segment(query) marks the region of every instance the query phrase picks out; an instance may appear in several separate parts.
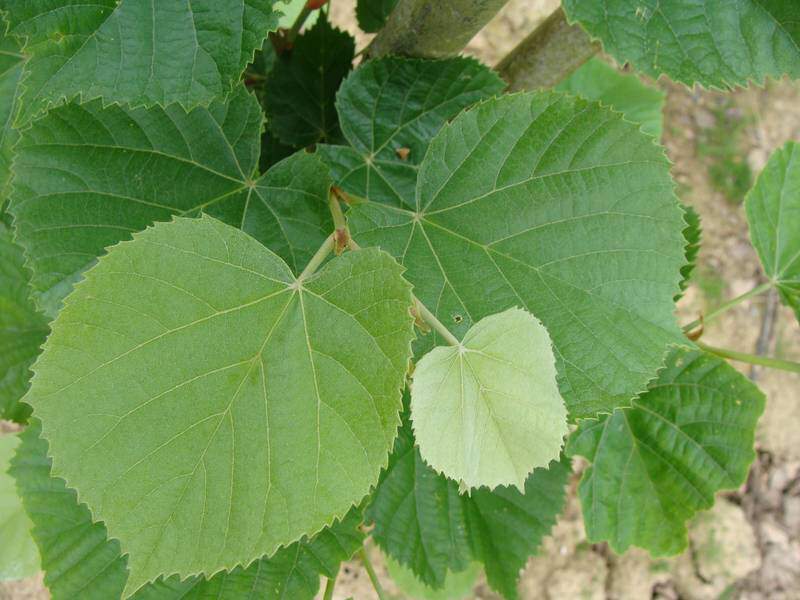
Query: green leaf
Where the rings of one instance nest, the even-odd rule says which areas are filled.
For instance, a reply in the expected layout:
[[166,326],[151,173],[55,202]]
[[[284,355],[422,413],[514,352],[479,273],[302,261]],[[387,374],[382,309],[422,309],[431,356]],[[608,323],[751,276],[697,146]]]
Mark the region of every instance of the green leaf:
[[492,489],[500,485],[514,485],[522,491],[529,474],[537,467],[546,467],[553,460],[557,460],[568,432],[566,408],[558,390],[552,344],[545,328],[533,315],[517,308],[482,319],[469,330],[459,346],[439,346],[418,361],[414,372],[411,399],[411,415],[415,435],[423,460],[437,471],[463,484],[467,489],[485,486]]
[[[634,125],[601,105],[555,93],[513,94],[484,102],[459,116],[435,137],[421,166],[416,202],[410,209],[380,204],[380,199],[356,205],[349,213],[352,234],[361,244],[382,246],[407,266],[406,278],[415,286],[415,294],[459,338],[480,318],[519,305],[541,320],[553,341],[562,395],[572,419],[613,411],[641,392],[661,364],[668,344],[683,339],[672,312],[684,259],[683,217],[677,202],[663,149]],[[439,336],[428,336],[417,350],[426,350]]]
[[578,21],[592,37],[601,40],[605,51],[621,63],[630,62],[637,69],[655,78],[662,74],[690,86],[697,83],[707,87],[726,89],[745,85],[751,81],[761,84],[767,76],[778,78],[786,74],[793,78],[800,78],[800,4],[793,0],[679,0],[668,2],[653,0],[563,0],[563,7],[570,21]]
[[616,552],[623,554],[632,544],[647,549],[655,556],[681,553],[687,546],[686,523],[697,511],[710,508],[718,491],[738,487],[745,479],[754,455],[753,444],[756,423],[764,408],[764,396],[755,385],[723,360],[696,350],[680,348],[673,351],[657,381],[628,408],[616,410],[612,415],[582,422],[568,444],[568,452],[586,457],[593,463],[584,473],[579,490],[588,539],[592,542],[607,541]]
[[[331,166],[334,179],[346,192],[395,207],[413,207],[417,180],[418,166],[422,161],[431,139],[446,122],[468,106],[502,91],[506,85],[496,73],[472,59],[462,57],[435,61],[390,57],[368,62],[357,70],[342,84],[336,102],[342,131],[351,146],[319,146],[318,151]],[[398,153],[404,154],[409,150],[404,160]]]
[[644,132],[660,140],[663,120],[662,111],[666,95],[658,89],[645,84],[637,75],[622,73],[599,58],[593,58],[586,63],[555,88],[559,91],[568,92],[582,97],[586,99],[600,102],[623,114],[629,121],[640,124]]
[[398,0],[358,0],[356,8],[356,14],[359,26],[364,32],[371,33],[376,33],[384,27],[387,19],[396,5]]
[[278,56],[265,85],[266,91],[264,103],[270,129],[281,142],[294,146],[306,146],[320,141],[337,142],[341,137],[335,104],[336,93],[342,81],[351,69],[355,50],[355,41],[347,32],[332,28],[323,12],[315,26],[298,37],[292,49]]
[[[79,597],[89,600],[108,600],[121,597],[127,579],[126,560],[121,554],[118,540],[108,540],[106,527],[101,522],[93,523],[88,508],[78,502],[76,492],[66,487],[62,479],[50,476],[51,462],[47,455],[48,445],[40,436],[41,427],[37,420],[21,435],[22,443],[12,464],[12,472],[23,495],[23,502],[34,524],[33,536],[41,550],[46,584],[54,600],[66,600]],[[219,600],[237,600],[250,594],[262,598],[291,598],[299,600],[311,600],[317,591],[320,573],[328,577],[337,571],[340,562],[349,558],[362,545],[363,535],[358,528],[361,519],[359,510],[353,509],[342,520],[325,529],[310,541],[301,541],[280,550],[270,558],[258,560],[248,567],[218,574],[209,580],[194,578],[182,581],[175,577],[146,585],[134,596],[135,600],[186,600],[213,597]]]
[[388,255],[372,248],[335,258],[315,276],[297,281],[286,264],[253,238],[210,217],[159,224],[116,246],[92,268],[66,301],[34,370],[35,378],[26,399],[41,420],[53,460],[53,473],[74,488],[129,556],[128,593],[161,575],[209,575],[244,564],[317,531],[345,514],[374,485],[392,447],[401,408],[400,393],[408,363],[413,329],[410,286],[401,278],[401,267]]
[[461,572],[474,560],[483,563],[490,586],[512,600],[517,597],[516,584],[523,567],[552,527],[564,504],[564,490],[570,470],[569,460],[553,461],[547,469],[538,468],[527,478],[524,494],[514,488],[500,487],[493,491],[478,489],[467,495],[459,495],[458,484],[436,473],[424,463],[414,443],[410,422],[405,418],[388,467],[382,474],[367,512],[367,519],[374,521],[373,537],[380,547],[395,560],[408,567],[428,586],[440,589],[445,583],[448,571]]
[[84,101],[102,97],[105,104],[123,103],[136,107],[178,103],[187,109],[225,98],[234,88],[246,66],[269,32],[277,28],[278,14],[273,9],[274,0],[174,0],[170,2],[143,2],[139,0],[97,0],[91,4],[76,3],[71,0],[0,0],[0,10],[5,11],[13,35],[26,38],[25,52],[31,56],[25,70],[22,119],[26,120],[79,95]]
[[18,90],[24,64],[24,57],[21,52],[21,45],[15,38],[5,33],[5,23],[0,17],[0,122],[2,126],[0,130],[0,208],[8,194],[7,186],[10,178],[10,167],[13,155],[12,149],[19,136],[17,130],[12,127],[18,108]]
[[448,572],[442,589],[434,589],[419,581],[416,575],[411,570],[397,562],[389,556],[385,556],[385,562],[388,573],[398,588],[409,598],[416,600],[460,600],[468,598],[473,590],[480,573],[480,565],[476,563],[471,563],[466,570],[456,573]]
[[692,275],[696,266],[697,258],[700,250],[702,235],[702,228],[700,216],[692,206],[681,203],[681,207],[684,213],[684,217],[686,224],[683,233],[685,240],[685,258],[686,262],[681,269],[682,278],[680,282],[680,292],[673,297],[676,302],[683,296],[683,292],[688,288]]
[[757,251],[766,274],[775,284],[783,301],[792,308],[800,321],[800,145],[795,142],[790,142],[773,154],[753,187],[746,196],[746,210],[752,243]]
[[82,274],[108,248],[157,221],[165,221],[176,215],[195,215],[201,210],[245,231],[271,247],[297,271],[333,228],[327,205],[328,172],[315,156],[298,155],[275,167],[258,181],[253,179],[258,163],[260,127],[263,117],[256,99],[241,86],[228,101],[185,113],[179,107],[130,110],[115,106],[103,108],[98,101],[83,105],[72,104],[53,110],[25,132],[17,148],[12,208],[18,241],[25,249],[33,274],[32,283],[38,303],[53,317],[61,301]]
[[22,249],[13,242],[10,229],[0,221],[0,418],[24,423],[30,413],[30,408],[19,401],[27,390],[30,378],[29,368],[34,361],[49,331],[47,321],[34,307],[29,297],[30,290],[29,283],[30,275],[25,267]]
[[35,575],[39,569],[39,556],[31,534],[32,525],[26,514],[16,488],[14,480],[8,473],[9,466],[20,439],[16,435],[6,434],[0,436],[0,541],[0,581],[26,578]]

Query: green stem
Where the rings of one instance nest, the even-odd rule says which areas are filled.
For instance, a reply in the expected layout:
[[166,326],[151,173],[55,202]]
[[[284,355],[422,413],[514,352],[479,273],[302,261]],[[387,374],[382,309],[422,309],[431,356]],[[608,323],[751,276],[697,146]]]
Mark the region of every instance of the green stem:
[[305,4],[287,33],[286,38],[290,43],[294,42],[305,22],[313,10],[309,8],[307,4]]
[[696,342],[697,346],[705,351],[723,358],[755,365],[793,372],[800,373],[800,363],[755,355],[710,346],[701,342]]
[[461,346],[460,342],[438,319],[424,304],[415,297],[414,298],[419,316],[448,342],[448,344],[455,346]]
[[333,250],[335,241],[334,235],[330,235],[323,243],[314,255],[306,267],[297,279],[299,281],[305,280],[315,272],[331,252]]
[[327,580],[326,587],[324,593],[323,600],[332,600],[333,596],[334,588],[335,588],[336,576]]
[[[448,344],[460,347],[461,343],[416,296],[412,296],[416,306],[417,313],[422,320],[430,326],[446,340]],[[360,246],[351,237],[348,244],[351,250],[361,250]]]
[[359,551],[359,556],[362,561],[377,595],[380,600],[388,600],[388,597],[384,591],[380,583],[372,565],[363,546]]
[[772,282],[768,282],[754,288],[743,294],[726,302],[702,317],[684,326],[683,331],[688,333],[702,324],[710,322],[729,310],[747,299],[761,294],[772,288]]
[[334,223],[336,229],[343,230],[347,230],[347,223],[343,213],[338,199],[339,195],[338,191],[335,191],[335,188],[331,188],[329,195],[329,201],[330,209]]

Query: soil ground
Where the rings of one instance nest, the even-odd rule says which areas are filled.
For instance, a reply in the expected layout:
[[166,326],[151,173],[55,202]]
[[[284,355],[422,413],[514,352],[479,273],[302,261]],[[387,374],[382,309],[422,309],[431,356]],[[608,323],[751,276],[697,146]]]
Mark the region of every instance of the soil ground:
[[[709,600],[718,598],[750,600],[800,600],[800,375],[734,365],[757,382],[769,399],[757,433],[757,457],[746,484],[734,492],[721,494],[713,510],[700,514],[690,526],[690,549],[680,557],[654,560],[638,549],[616,557],[604,544],[591,545],[586,542],[576,494],[579,472],[571,480],[567,508],[538,556],[531,559],[520,580],[520,597],[524,600],[542,599],[555,600]],[[662,80],[656,84],[666,93],[664,140],[682,201],[695,207],[703,219],[703,244],[694,281],[679,305],[680,320],[686,323],[726,299],[740,295],[760,283],[763,275],[749,240],[741,199],[742,186],[729,185],[726,193],[720,192],[706,145],[735,157],[747,157],[742,168],[757,176],[771,152],[789,139],[800,140],[800,84],[781,82],[725,94],[688,89]],[[766,295],[743,303],[706,327],[703,339],[708,344],[800,360],[800,328],[791,312]],[[470,44],[467,51],[489,64],[494,64],[557,5],[557,0],[513,0]],[[334,599],[372,600],[376,598],[362,565],[356,560],[343,565],[335,590]],[[37,600],[49,597],[39,578],[0,585],[0,600]],[[352,31],[356,30],[351,0],[333,0],[333,21]],[[392,597],[406,598],[387,576],[379,551],[369,548],[380,577]],[[481,578],[468,598],[497,599]],[[359,49],[368,41],[368,36],[358,35]]]

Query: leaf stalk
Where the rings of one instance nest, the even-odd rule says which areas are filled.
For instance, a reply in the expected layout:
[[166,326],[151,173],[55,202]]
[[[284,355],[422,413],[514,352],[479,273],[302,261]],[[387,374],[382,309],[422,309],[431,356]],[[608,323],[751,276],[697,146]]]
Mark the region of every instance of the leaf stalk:
[[724,303],[715,309],[706,314],[701,318],[695,320],[683,327],[683,332],[686,333],[692,332],[695,328],[710,322],[737,305],[750,298],[761,294],[772,288],[772,282],[768,282],[754,288],[747,292]]
[[308,264],[297,279],[298,282],[302,281],[314,274],[319,267],[333,250],[335,243],[335,234],[331,234],[323,243],[314,255]]
[[389,600],[379,581],[376,573],[363,545],[358,553],[361,560],[366,570],[377,595],[380,600]]
[[[327,579],[326,587],[324,593],[323,600],[332,600],[336,581],[336,576]],[[338,571],[337,574],[338,576]]]
[[760,356],[717,347],[710,346],[698,341],[696,343],[702,350],[723,358],[740,362],[772,368],[796,373],[800,373],[800,363],[773,358]]

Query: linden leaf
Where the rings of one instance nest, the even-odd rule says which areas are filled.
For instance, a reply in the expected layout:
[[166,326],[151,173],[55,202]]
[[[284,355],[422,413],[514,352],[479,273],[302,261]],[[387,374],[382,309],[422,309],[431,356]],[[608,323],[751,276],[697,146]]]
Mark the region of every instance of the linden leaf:
[[757,251],[766,274],[774,282],[784,303],[791,307],[800,321],[800,143],[790,142],[773,154],[751,190],[747,194],[745,204],[751,239]]
[[642,126],[642,131],[660,140],[663,121],[662,111],[665,99],[665,93],[656,88],[646,85],[636,74],[622,73],[599,58],[592,58],[557,86],[556,90],[572,93],[587,99],[601,102],[624,114],[625,118]]
[[358,0],[356,8],[356,15],[359,26],[364,32],[371,33],[376,33],[383,28],[387,19],[396,5],[398,0]]
[[51,107],[80,96],[86,101],[101,97],[105,104],[124,103],[134,107],[180,103],[186,110],[225,98],[234,88],[246,66],[269,32],[277,29],[279,14],[272,8],[276,0],[174,0],[170,2],[145,2],[138,0],[96,0],[91,3],[76,3],[70,0],[0,0],[0,9],[6,12],[10,33],[26,39],[25,52],[31,56],[25,69],[22,119],[26,121]]
[[436,470],[470,488],[486,486],[492,489],[500,485],[514,485],[523,491],[527,477],[536,467],[545,467],[553,460],[557,460],[567,433],[567,413],[556,382],[555,361],[548,332],[535,317],[520,309],[511,309],[502,313],[484,318],[470,329],[459,346],[436,347],[419,361],[414,371],[411,401],[411,415],[415,436],[423,459]]
[[413,331],[410,287],[401,276],[402,268],[388,255],[375,249],[348,253],[331,261],[314,276],[297,281],[286,263],[251,237],[208,216],[159,224],[110,249],[68,298],[34,368],[34,381],[26,398],[41,421],[53,460],[53,475],[64,478],[129,555],[127,595],[160,576],[209,574],[247,564],[320,529],[344,515],[376,482],[395,438]]
[[568,451],[585,457],[593,463],[584,473],[579,490],[588,539],[592,542],[608,541],[614,551],[621,554],[633,545],[647,549],[655,556],[681,553],[687,546],[686,522],[699,510],[711,508],[717,491],[736,488],[744,481],[755,454],[753,448],[756,423],[764,408],[764,396],[756,386],[722,359],[694,350],[679,348],[672,352],[657,380],[630,407],[616,410],[612,415],[582,422],[568,443]]
[[702,227],[700,216],[697,212],[691,205],[681,204],[683,210],[686,223],[683,233],[685,240],[685,255],[686,263],[681,269],[682,278],[680,284],[680,292],[676,294],[674,299],[676,302],[683,296],[683,292],[688,288],[692,275],[696,266],[698,255],[700,250],[702,235]]
[[0,219],[0,418],[21,422],[26,421],[31,409],[19,401],[27,390],[30,378],[29,368],[34,361],[49,331],[47,320],[36,311],[29,297],[30,289],[29,285],[30,275],[25,267],[22,249],[13,242],[10,229]]
[[335,181],[348,193],[397,207],[413,207],[417,180],[418,166],[422,161],[431,139],[444,124],[466,107],[502,91],[506,85],[495,72],[472,59],[462,57],[435,61],[389,57],[368,62],[350,75],[341,86],[336,101],[341,129],[351,146],[319,146],[318,151],[330,166]]
[[[415,286],[415,294],[459,338],[481,318],[519,305],[540,319],[550,335],[556,357],[561,393],[572,418],[590,417],[630,402],[646,385],[662,362],[668,344],[684,340],[675,320],[673,296],[677,293],[685,260],[682,216],[663,149],[635,125],[601,105],[555,93],[512,94],[483,102],[458,116],[433,139],[420,169],[416,200],[412,207],[385,204],[381,199],[358,203],[348,213],[351,233],[363,245],[380,245],[407,267],[406,278]],[[437,333],[422,340],[419,349],[424,351],[439,338]]]
[[[23,496],[23,503],[33,522],[33,536],[41,551],[46,584],[54,600],[68,600],[79,597],[88,600],[110,600],[121,597],[127,578],[126,559],[121,555],[119,541],[108,539],[105,525],[101,522],[93,523],[90,512],[85,505],[79,504],[75,491],[67,488],[63,480],[51,476],[51,461],[47,456],[48,444],[40,436],[41,427],[38,421],[34,421],[21,435],[22,443],[12,463],[11,471]],[[185,600],[205,598],[211,595],[218,600],[238,600],[249,595],[264,598],[291,598],[295,600],[312,600],[319,588],[319,574],[329,577],[335,576],[341,562],[348,559],[362,545],[364,535],[357,529],[361,521],[360,510],[352,509],[345,517],[310,540],[303,540],[280,550],[270,557],[258,560],[248,567],[218,574],[210,579],[192,578],[182,581],[175,577],[149,584],[133,596],[134,600]]]
[[483,563],[490,586],[511,600],[518,597],[517,584],[521,570],[549,533],[564,505],[565,489],[570,471],[569,460],[552,461],[547,469],[538,468],[526,479],[524,493],[512,487],[500,487],[492,491],[485,489],[474,490],[468,495],[459,495],[459,484],[438,474],[425,464],[415,446],[410,421],[405,417],[391,458],[372,497],[366,516],[374,522],[373,538],[385,553],[413,571],[422,582],[433,588],[443,588],[450,572],[462,572],[474,561]]
[[665,3],[652,0],[563,0],[563,7],[569,19],[580,23],[592,37],[600,40],[605,50],[620,63],[630,62],[635,68],[655,78],[664,73],[674,80],[690,86],[697,83],[707,87],[726,89],[745,85],[751,81],[761,84],[767,76],[778,78],[786,74],[793,78],[800,77],[800,4],[795,0],[677,0]]
[[335,142],[341,137],[335,105],[335,97],[343,79],[351,69],[355,50],[355,41],[348,33],[332,27],[323,12],[316,24],[298,37],[291,50],[278,55],[265,84],[264,104],[270,130],[283,143],[293,146],[306,146],[320,141]]
[[19,85],[24,64],[24,57],[21,52],[21,44],[13,37],[5,33],[6,26],[4,21],[0,18],[0,121],[1,125],[0,130],[0,209],[7,195],[7,187],[10,177],[10,169],[13,153],[12,149],[20,134],[12,126],[18,110],[18,97]]
[[300,153],[279,164],[256,181],[262,114],[257,100],[241,86],[227,101],[186,113],[178,107],[137,109],[109,106],[104,109],[98,101],[82,105],[71,104],[53,110],[25,131],[16,149],[14,187],[10,209],[14,215],[17,239],[24,248],[33,272],[32,284],[37,301],[52,318],[72,286],[108,247],[128,238],[154,222],[169,220],[172,216],[195,215],[202,211],[242,229],[277,252],[297,273],[333,228],[326,197],[330,183],[327,170],[316,157]]
[[0,434],[0,541],[0,581],[12,579],[21,579],[35,575],[39,569],[39,555],[31,534],[32,525],[24,509],[13,479],[8,473],[9,464],[20,439],[16,435]]

